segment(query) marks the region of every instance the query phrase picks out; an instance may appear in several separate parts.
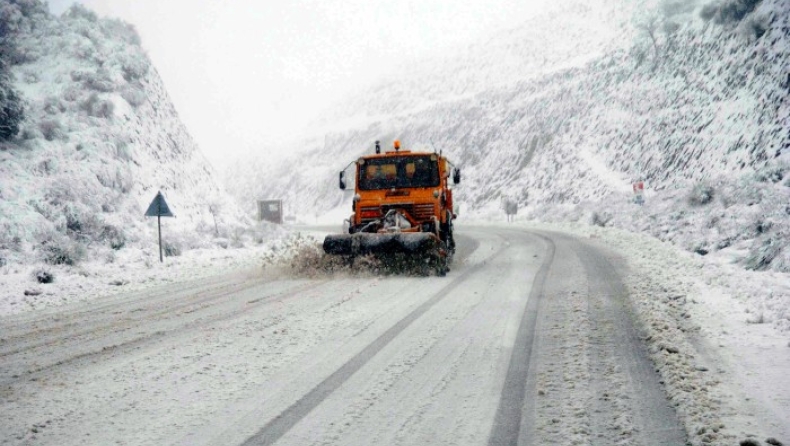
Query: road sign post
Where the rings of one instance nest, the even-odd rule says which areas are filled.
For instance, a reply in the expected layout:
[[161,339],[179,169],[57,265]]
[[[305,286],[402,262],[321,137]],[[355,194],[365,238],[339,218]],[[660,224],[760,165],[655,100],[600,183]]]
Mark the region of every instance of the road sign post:
[[161,238],[161,217],[174,217],[174,215],[169,208],[160,190],[149,206],[145,214],[146,217],[150,217],[157,216],[160,263],[163,263],[162,236]]

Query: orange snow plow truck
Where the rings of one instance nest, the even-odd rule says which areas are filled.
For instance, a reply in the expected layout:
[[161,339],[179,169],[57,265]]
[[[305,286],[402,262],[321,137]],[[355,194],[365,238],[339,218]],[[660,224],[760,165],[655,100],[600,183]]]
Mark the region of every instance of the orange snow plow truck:
[[339,189],[346,189],[346,171],[353,167],[355,180],[352,214],[348,221],[348,234],[330,234],[324,239],[323,248],[328,255],[348,256],[351,260],[358,255],[374,255],[385,263],[395,260],[418,266],[423,273],[435,272],[438,276],[444,276],[448,270],[455,247],[453,235],[453,220],[456,216],[453,210],[452,191],[449,186],[450,176],[454,184],[460,183],[460,170],[449,162],[442,154],[401,150],[399,141],[395,141],[393,150],[382,153],[380,143],[375,141],[375,154],[362,156],[339,173]]

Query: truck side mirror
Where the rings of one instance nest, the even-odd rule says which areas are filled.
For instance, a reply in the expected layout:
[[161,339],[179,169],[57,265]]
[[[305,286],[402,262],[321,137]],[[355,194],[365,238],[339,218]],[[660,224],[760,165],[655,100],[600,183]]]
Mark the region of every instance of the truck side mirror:
[[459,167],[454,169],[453,178],[453,183],[455,184],[459,184],[461,179],[461,175]]
[[342,170],[339,174],[339,187],[341,190],[345,190],[346,188],[346,183],[344,177],[344,173]]

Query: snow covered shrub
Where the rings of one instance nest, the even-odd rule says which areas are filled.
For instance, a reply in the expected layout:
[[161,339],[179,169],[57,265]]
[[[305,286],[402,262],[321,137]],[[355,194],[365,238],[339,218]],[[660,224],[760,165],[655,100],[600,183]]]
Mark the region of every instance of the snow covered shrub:
[[133,177],[129,169],[119,166],[113,169],[113,167],[109,165],[97,168],[96,177],[99,183],[104,187],[124,193],[128,193],[133,188]]
[[59,97],[51,96],[44,101],[43,110],[48,114],[53,115],[65,112],[67,109],[66,104]]
[[74,3],[62,16],[63,18],[76,20],[81,19],[85,20],[89,22],[97,22],[98,18],[97,14],[79,3]]
[[3,222],[0,226],[0,250],[7,250],[19,252],[22,247],[22,240],[19,234],[15,233],[14,228],[11,224],[7,222]]
[[122,21],[117,19],[106,19],[102,21],[101,25],[105,33],[110,36],[119,37],[125,42],[136,46],[140,46],[141,40],[136,28],[131,24]]
[[112,225],[105,225],[99,237],[103,241],[107,242],[112,250],[119,250],[125,246],[126,242],[126,237],[122,229]]
[[80,105],[81,109],[86,112],[89,116],[103,118],[111,118],[114,113],[114,104],[108,100],[100,98],[98,94],[94,92]]
[[710,3],[703,6],[700,11],[700,16],[703,20],[708,21],[712,20],[718,11],[718,6],[714,3]]
[[769,16],[752,14],[743,21],[739,27],[740,32],[747,40],[751,41],[759,39],[767,32],[770,24]]
[[22,81],[28,84],[34,84],[40,81],[39,74],[33,71],[29,70],[25,70],[22,74]]
[[601,214],[594,210],[590,215],[589,220],[589,224],[593,226],[605,227],[611,220],[612,216],[605,212]]
[[39,267],[32,271],[31,275],[38,283],[45,284],[53,283],[55,278],[53,273],[48,269],[43,267]]
[[783,180],[785,176],[785,172],[788,170],[788,166],[784,164],[778,164],[774,165],[770,165],[759,170],[754,174],[754,179],[759,182],[764,183],[777,183]]
[[129,103],[134,108],[138,107],[144,103],[148,99],[145,93],[140,87],[133,85],[127,85],[121,92],[121,97]]
[[172,257],[181,256],[182,252],[182,248],[177,242],[171,241],[163,241],[163,245],[162,247],[164,256],[168,257]]
[[66,232],[68,236],[75,240],[84,242],[99,241],[103,240],[105,225],[101,218],[90,209],[80,203],[75,202],[73,203],[67,203],[62,210],[66,221]]
[[116,158],[123,161],[131,161],[133,158],[131,149],[126,141],[120,138],[115,139],[114,148],[115,148],[114,152]]
[[20,124],[24,119],[25,115],[23,101],[20,95],[12,86],[9,76],[3,70],[2,66],[0,66],[0,141],[5,141],[9,140],[18,134],[20,129]]
[[687,197],[687,201],[690,205],[695,207],[702,206],[708,204],[713,200],[714,196],[714,190],[712,186],[706,183],[699,183],[693,186]]
[[86,89],[105,93],[115,91],[115,85],[109,73],[106,69],[100,69],[94,72],[90,71],[78,70],[72,71],[70,75],[75,82],[81,82]]
[[43,176],[48,176],[53,174],[57,171],[59,164],[57,159],[47,158],[38,163],[33,171],[40,174]]
[[124,79],[128,82],[134,82],[144,77],[148,72],[150,68],[150,63],[146,57],[142,52],[136,51],[132,48],[126,48],[125,50],[116,54],[112,61],[112,65],[116,65],[119,67]]
[[745,268],[749,270],[766,270],[771,263],[780,253],[783,247],[782,243],[772,238],[768,238],[759,243],[750,250],[749,254],[745,260]]
[[740,22],[758,6],[762,0],[723,0],[716,3],[712,3],[704,6],[699,15],[705,20],[712,20],[717,24],[721,25]]
[[77,264],[85,257],[85,250],[83,246],[75,242],[67,237],[60,234],[51,234],[50,238],[46,239],[41,242],[41,250],[44,262],[54,265],[67,265],[72,266]]
[[65,88],[63,92],[63,99],[69,102],[75,102],[80,98],[81,94],[81,90],[76,86],[72,85]]
[[766,323],[765,313],[761,311],[748,317],[746,321],[749,324],[762,324]]
[[660,5],[662,11],[665,17],[671,18],[675,16],[689,13],[694,10],[696,5],[694,1],[680,0],[663,0]]
[[39,129],[44,137],[47,141],[51,141],[63,139],[66,135],[62,128],[61,124],[59,120],[52,118],[54,119],[46,119],[42,120],[39,124]]

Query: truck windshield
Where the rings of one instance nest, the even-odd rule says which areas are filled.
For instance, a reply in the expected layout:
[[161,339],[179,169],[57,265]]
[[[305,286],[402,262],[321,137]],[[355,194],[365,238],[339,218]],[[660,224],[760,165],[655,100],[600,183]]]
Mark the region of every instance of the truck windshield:
[[405,156],[367,159],[359,165],[359,189],[364,190],[399,188],[434,187],[439,186],[438,162],[429,155],[424,156]]

